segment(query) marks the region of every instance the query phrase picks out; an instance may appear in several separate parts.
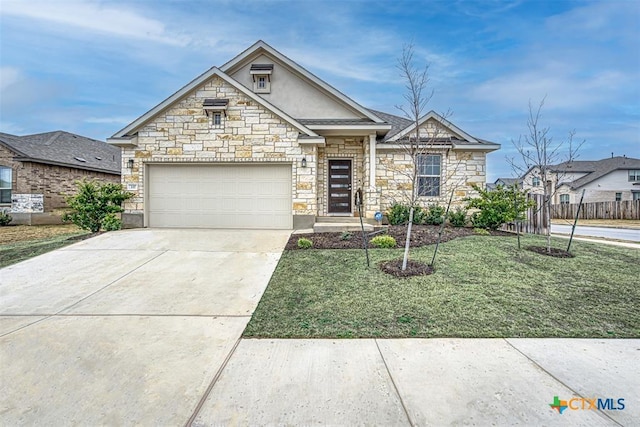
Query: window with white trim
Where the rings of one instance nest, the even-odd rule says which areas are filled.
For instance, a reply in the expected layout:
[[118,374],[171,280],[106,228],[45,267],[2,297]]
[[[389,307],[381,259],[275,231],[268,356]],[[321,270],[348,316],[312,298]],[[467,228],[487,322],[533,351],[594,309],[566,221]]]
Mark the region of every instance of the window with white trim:
[[633,191],[632,194],[632,199],[635,201],[640,200],[640,191]]
[[418,155],[417,160],[418,174],[418,196],[435,197],[440,196],[441,178],[441,155],[436,155],[427,154],[423,155]]
[[631,181],[640,181],[640,170],[629,170],[628,177],[629,177],[628,180]]
[[532,185],[533,187],[537,187],[541,185],[540,184],[541,181],[539,177],[533,177],[532,180]]
[[560,204],[569,204],[570,202],[570,195],[568,194],[561,194],[560,197]]
[[0,166],[0,204],[11,204],[12,179],[12,168],[3,166]]
[[622,201],[622,193],[620,192],[616,192],[615,195],[615,201],[620,202],[618,201]]
[[212,123],[214,127],[221,127],[222,125],[222,114],[221,112],[217,112],[212,114]]

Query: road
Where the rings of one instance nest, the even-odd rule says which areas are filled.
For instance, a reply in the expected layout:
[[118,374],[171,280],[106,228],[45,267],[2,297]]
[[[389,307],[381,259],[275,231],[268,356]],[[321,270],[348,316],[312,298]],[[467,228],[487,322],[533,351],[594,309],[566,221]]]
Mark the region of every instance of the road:
[[[576,226],[575,236],[586,236],[622,240],[636,242],[640,242],[640,230],[636,229],[615,228],[603,227],[581,226]],[[551,228],[551,232],[555,234],[570,234],[572,226],[568,225],[564,225],[552,224]]]

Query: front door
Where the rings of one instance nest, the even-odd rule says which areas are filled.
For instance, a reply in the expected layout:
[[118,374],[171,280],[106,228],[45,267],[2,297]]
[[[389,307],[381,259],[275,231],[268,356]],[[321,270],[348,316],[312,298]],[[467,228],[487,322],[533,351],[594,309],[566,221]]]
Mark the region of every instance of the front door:
[[329,171],[328,182],[328,213],[345,213],[350,214],[352,211],[352,161],[341,159],[339,160],[328,160]]

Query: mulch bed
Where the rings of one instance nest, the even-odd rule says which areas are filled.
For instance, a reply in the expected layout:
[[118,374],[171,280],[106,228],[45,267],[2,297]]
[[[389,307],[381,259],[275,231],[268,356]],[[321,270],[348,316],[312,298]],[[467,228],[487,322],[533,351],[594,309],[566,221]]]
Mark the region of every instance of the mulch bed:
[[[294,234],[291,236],[286,246],[286,250],[299,250],[297,243],[298,239],[303,237],[312,241],[313,245],[312,249],[357,249],[362,248],[362,235],[361,231],[350,232],[350,238],[343,240],[343,233],[338,232],[332,233],[316,233]],[[411,247],[419,247],[436,244],[440,226],[425,225],[414,225],[412,228],[411,241]],[[455,228],[446,226],[443,231],[441,242],[446,242],[461,237],[476,235],[472,228]],[[403,247],[406,239],[406,226],[403,225],[399,226],[389,226],[387,234],[395,238],[398,248]],[[490,235],[516,236],[512,233],[498,231],[491,231]],[[367,237],[369,244],[371,248],[370,240],[376,235]],[[375,235],[385,234],[379,233]]]
[[575,256],[567,251],[562,249],[550,248],[551,252],[547,252],[547,247],[539,246],[529,246],[525,249],[543,255],[560,258],[572,258]]
[[410,260],[407,261],[407,266],[406,270],[402,270],[403,259],[398,259],[396,260],[379,262],[379,266],[382,271],[393,276],[402,278],[423,275],[428,275],[433,273],[434,269],[426,263]]

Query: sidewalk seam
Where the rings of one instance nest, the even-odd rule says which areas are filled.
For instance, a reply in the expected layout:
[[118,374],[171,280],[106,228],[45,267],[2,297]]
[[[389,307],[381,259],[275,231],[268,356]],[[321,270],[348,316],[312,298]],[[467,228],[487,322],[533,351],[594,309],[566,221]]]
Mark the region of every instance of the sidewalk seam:
[[377,339],[374,339],[377,348],[386,370],[389,377],[396,393],[401,404],[403,410],[410,426],[413,427],[416,425],[412,421],[406,406],[395,381],[388,366],[383,354],[379,346]]
[[188,427],[192,426],[210,394],[213,388],[221,376],[223,371],[239,345],[242,339],[242,334],[236,341],[234,345],[215,374],[207,388],[198,403],[193,413],[186,423],[184,427]]
[[[586,397],[574,389],[551,373],[530,357],[510,342],[508,338],[503,338],[504,341],[511,347],[544,372],[556,381],[568,389],[573,393],[582,398]],[[597,409],[597,413],[611,421],[615,424],[621,426],[625,425],[612,418],[602,410]]]

